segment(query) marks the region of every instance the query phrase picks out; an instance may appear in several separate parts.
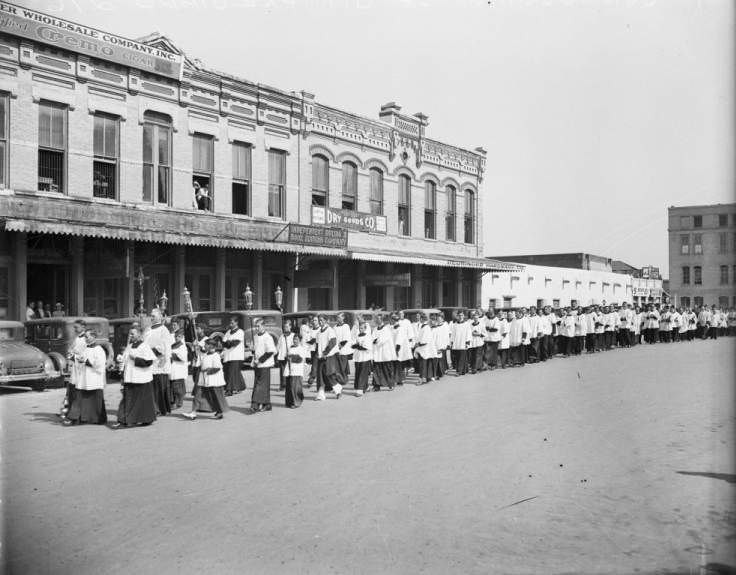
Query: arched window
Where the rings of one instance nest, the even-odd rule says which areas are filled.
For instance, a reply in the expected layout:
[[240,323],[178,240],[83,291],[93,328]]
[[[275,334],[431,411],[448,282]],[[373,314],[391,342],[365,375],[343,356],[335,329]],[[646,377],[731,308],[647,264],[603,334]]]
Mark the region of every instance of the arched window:
[[475,201],[475,195],[472,190],[466,189],[465,192],[465,216],[464,220],[465,226],[465,243],[471,244],[475,243],[475,214],[476,210]]
[[432,239],[436,238],[435,224],[436,220],[436,184],[430,180],[425,183],[425,203],[424,222],[425,238]]
[[451,185],[446,186],[447,208],[445,219],[446,223],[446,240],[451,241],[456,241],[456,188]]
[[343,162],[342,167],[342,209],[351,210],[355,210],[357,203],[357,166],[351,162]]
[[168,115],[148,111],[144,113],[143,136],[143,186],[142,195],[143,201],[158,204],[170,204],[171,175],[172,121]]
[[325,206],[328,204],[329,184],[329,162],[327,158],[321,155],[313,155],[312,160],[312,206]]
[[374,215],[383,215],[383,172],[377,168],[371,168],[369,172],[370,176],[370,212]]
[[400,175],[398,179],[399,188],[398,205],[398,234],[408,236],[411,234],[410,215],[411,179],[405,175]]

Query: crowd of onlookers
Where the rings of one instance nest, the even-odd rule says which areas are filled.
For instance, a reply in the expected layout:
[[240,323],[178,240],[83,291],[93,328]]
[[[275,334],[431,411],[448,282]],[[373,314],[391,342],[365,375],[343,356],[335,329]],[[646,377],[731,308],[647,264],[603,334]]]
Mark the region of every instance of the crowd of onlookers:
[[[279,338],[267,332],[262,320],[256,320],[252,346],[246,356],[245,335],[234,315],[226,332],[209,338],[200,325],[189,339],[174,321],[167,324],[159,309],[152,310],[150,328],[132,325],[127,349],[117,358],[122,370],[122,395],[115,427],[152,424],[157,418],[182,407],[190,372],[194,381],[192,410],[181,414],[194,421],[201,412],[210,412],[220,420],[229,409],[227,397],[246,390],[243,369],[247,363],[254,373],[251,408],[254,413],[271,410],[271,371],[277,367],[286,407],[299,408],[304,398],[304,387],[316,386],[315,400],[324,400],[329,392],[339,399],[351,380],[355,396],[403,385],[411,371],[418,386],[452,375],[457,376],[548,361],[554,358],[593,353],[645,344],[683,342],[736,334],[736,309],[720,309],[715,306],[692,309],[665,305],[658,309],[652,304],[642,308],[624,303],[619,306],[591,306],[553,310],[549,307],[491,310],[457,311],[455,317],[446,319],[441,311],[425,310],[406,318],[403,312],[375,313],[371,322],[359,317],[354,325],[348,325],[340,312],[332,324],[324,314],[305,318],[299,326],[286,319]],[[86,328],[83,320],[75,321],[77,337],[69,355],[72,373],[62,413],[65,424],[107,422],[103,392],[105,385],[105,356],[95,341],[98,334]]]
[[62,317],[66,316],[66,312],[62,303],[58,302],[53,307],[48,303],[44,304],[44,301],[28,301],[26,309],[26,320],[40,319],[54,317]]

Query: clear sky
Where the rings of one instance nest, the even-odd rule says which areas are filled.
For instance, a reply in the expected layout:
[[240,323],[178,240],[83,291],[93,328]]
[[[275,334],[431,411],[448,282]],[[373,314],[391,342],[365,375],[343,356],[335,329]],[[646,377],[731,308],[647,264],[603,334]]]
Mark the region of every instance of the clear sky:
[[429,116],[428,137],[470,149],[482,145],[489,153],[484,187],[486,256],[560,252],[586,252],[623,260],[635,266],[656,265],[667,273],[667,206],[736,202],[735,91],[736,2],[725,0],[270,0],[21,0],[17,3],[135,39],[157,30],[207,66],[286,90],[305,90],[315,93],[318,101],[376,119],[381,105],[394,100],[409,114],[423,112]]

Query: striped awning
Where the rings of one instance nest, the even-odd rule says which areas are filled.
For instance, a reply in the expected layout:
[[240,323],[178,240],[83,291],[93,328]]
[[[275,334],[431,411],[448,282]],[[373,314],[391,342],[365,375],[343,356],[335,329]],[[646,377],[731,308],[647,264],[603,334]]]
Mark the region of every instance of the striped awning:
[[348,258],[347,250],[317,246],[298,245],[281,242],[274,242],[172,232],[121,228],[96,224],[90,224],[14,219],[7,219],[4,226],[7,231],[70,235],[88,237],[195,246],[231,248],[250,250],[258,250]]

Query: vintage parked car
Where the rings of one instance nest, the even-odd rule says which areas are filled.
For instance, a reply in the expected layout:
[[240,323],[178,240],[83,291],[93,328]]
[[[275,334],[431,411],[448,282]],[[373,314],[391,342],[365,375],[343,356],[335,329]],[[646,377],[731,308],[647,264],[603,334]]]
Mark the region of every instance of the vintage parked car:
[[238,310],[234,311],[204,311],[191,314],[182,313],[172,316],[170,320],[178,322],[179,326],[185,330],[185,339],[191,352],[194,336],[194,326],[202,327],[207,337],[218,337],[222,338],[229,329],[230,318],[235,315],[238,319],[239,327],[244,330],[245,339],[244,343],[245,351],[246,368],[250,367],[249,358],[252,358],[254,345],[253,338],[255,331],[254,323],[258,318],[263,320],[266,330],[271,336],[276,344],[282,333],[282,314],[275,310]]
[[40,391],[52,385],[53,381],[58,379],[60,374],[54,367],[52,360],[44,353],[36,347],[29,345],[24,341],[24,325],[20,322],[2,320],[0,324],[0,386],[11,388],[25,388]]
[[65,381],[70,378],[71,365],[68,359],[75,337],[73,325],[77,319],[85,321],[88,329],[94,329],[97,333],[97,343],[104,349],[107,359],[107,367],[110,368],[114,361],[114,356],[109,339],[109,324],[106,318],[100,317],[66,316],[29,320],[25,322],[26,341],[47,354],[53,363],[54,369],[59,372]]

